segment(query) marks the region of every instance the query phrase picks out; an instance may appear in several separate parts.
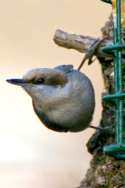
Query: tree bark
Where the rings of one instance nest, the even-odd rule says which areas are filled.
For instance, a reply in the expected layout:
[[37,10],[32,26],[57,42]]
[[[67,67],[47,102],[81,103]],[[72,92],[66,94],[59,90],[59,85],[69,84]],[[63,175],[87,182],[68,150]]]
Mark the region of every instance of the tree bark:
[[[104,145],[115,143],[115,106],[114,104],[102,101],[103,108],[102,117],[100,123],[100,127],[107,128],[103,131],[97,130],[92,136],[89,140],[87,144],[88,151],[93,155],[93,159],[91,160],[90,167],[87,172],[85,177],[78,188],[125,188],[125,161],[116,159],[110,156],[104,155],[102,150]],[[93,55],[96,56],[100,63],[102,68],[102,73],[104,78],[105,88],[108,93],[114,93],[114,65],[113,60],[111,54],[106,54],[102,51],[102,47],[113,43],[112,42],[113,37],[112,32],[113,27],[112,20],[112,16],[110,16],[109,19],[101,30],[102,34],[102,38],[97,40],[101,41],[99,45],[94,50],[92,56],[86,56],[87,58],[85,60],[92,58]],[[69,34],[61,30],[57,30],[54,36],[54,40],[57,45],[64,47],[68,49],[73,49],[79,52],[84,53],[89,53],[89,49],[91,49],[93,44],[97,39],[93,37],[73,34]],[[125,72],[124,55],[124,50],[123,53],[123,73]],[[125,77],[123,74],[123,83],[125,81]],[[124,41],[125,36],[123,36]],[[123,87],[125,90],[125,85]],[[125,120],[125,115],[124,118]]]

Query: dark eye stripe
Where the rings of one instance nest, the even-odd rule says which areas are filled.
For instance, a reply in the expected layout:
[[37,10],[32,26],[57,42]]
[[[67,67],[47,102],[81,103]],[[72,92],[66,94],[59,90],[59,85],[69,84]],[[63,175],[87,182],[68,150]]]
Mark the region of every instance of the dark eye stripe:
[[46,81],[45,80],[44,78],[40,78],[38,79],[33,81],[34,84],[42,84]]

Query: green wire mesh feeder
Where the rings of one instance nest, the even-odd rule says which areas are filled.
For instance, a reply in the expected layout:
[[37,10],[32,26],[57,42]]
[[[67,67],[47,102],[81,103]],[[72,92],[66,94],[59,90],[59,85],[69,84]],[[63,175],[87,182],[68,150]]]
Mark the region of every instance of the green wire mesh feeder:
[[122,50],[125,49],[125,45],[122,43],[122,39],[121,24],[121,3],[125,3],[125,0],[102,0],[102,1],[115,5],[115,12],[113,16],[114,32],[114,41],[113,45],[108,46],[103,48],[102,50],[106,53],[111,53],[113,54],[114,62],[114,78],[115,90],[114,94],[110,94],[103,97],[103,100],[108,101],[115,101],[116,111],[116,135],[115,139],[116,139],[115,144],[108,145],[104,146],[103,150],[105,154],[112,156],[118,159],[125,159],[125,144],[123,138],[123,98],[125,97],[125,93],[122,92],[123,83],[122,76]]

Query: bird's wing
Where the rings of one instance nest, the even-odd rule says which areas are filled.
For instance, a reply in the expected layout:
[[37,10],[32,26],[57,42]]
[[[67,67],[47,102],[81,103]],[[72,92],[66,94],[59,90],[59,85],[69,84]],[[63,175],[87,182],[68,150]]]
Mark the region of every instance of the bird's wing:
[[57,69],[64,72],[64,73],[68,73],[72,71],[73,69],[73,65],[69,64],[71,65],[60,65],[54,68]]

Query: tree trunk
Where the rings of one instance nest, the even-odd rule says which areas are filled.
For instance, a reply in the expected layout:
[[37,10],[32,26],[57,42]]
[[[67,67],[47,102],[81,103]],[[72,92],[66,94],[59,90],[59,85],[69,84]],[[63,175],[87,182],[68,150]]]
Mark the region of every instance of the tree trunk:
[[[100,123],[100,127],[107,128],[103,131],[97,130],[92,136],[89,140],[87,144],[88,151],[93,155],[93,159],[91,160],[90,167],[87,172],[85,177],[78,188],[125,188],[125,161],[116,159],[112,157],[103,154],[103,146],[108,144],[115,143],[115,106],[110,103],[102,101],[103,108],[102,117]],[[69,34],[63,31],[59,30],[56,31],[54,38],[55,43],[60,46],[70,49],[74,49],[80,52],[86,53],[85,57],[83,61],[88,59],[91,63],[93,55],[96,56],[100,63],[102,68],[102,72],[104,79],[106,94],[114,92],[114,65],[113,60],[111,55],[108,55],[102,52],[101,48],[107,45],[112,44],[112,28],[113,30],[112,16],[110,16],[104,27],[101,29],[102,35],[102,39],[97,39],[92,37],[80,35],[73,34]],[[125,72],[124,55],[125,55],[123,50],[123,73]],[[101,41],[96,45],[92,45],[97,43],[95,41]],[[125,80],[125,76],[123,74],[123,80]],[[122,39],[124,40],[125,35]],[[124,87],[125,90],[125,86]]]

